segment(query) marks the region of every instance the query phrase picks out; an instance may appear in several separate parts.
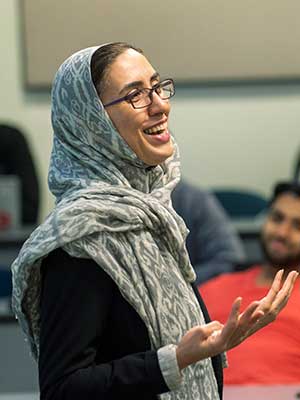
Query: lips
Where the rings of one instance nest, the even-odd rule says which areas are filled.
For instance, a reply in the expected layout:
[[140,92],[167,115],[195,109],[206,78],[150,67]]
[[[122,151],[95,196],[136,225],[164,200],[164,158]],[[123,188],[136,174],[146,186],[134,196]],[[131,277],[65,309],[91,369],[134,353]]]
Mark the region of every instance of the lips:
[[270,242],[270,246],[273,251],[280,252],[286,252],[287,250],[287,244],[280,240],[273,240]]

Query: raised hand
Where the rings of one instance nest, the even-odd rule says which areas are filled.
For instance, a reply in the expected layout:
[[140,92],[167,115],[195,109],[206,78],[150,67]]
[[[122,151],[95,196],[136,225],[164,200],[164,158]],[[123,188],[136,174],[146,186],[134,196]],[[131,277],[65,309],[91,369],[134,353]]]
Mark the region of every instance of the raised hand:
[[202,359],[213,356],[219,353],[230,349],[236,346],[258,330],[275,320],[277,316],[287,303],[298,275],[297,271],[293,271],[289,273],[282,286],[281,283],[284,271],[280,270],[276,275],[268,294],[262,299],[258,301],[252,301],[242,314],[240,310],[242,298],[238,297],[234,302],[226,324],[224,325],[217,321],[201,326],[197,326],[188,331],[183,337],[179,343],[177,349],[177,359],[180,370],[181,369]]
[[233,313],[232,320],[230,314],[228,321],[229,326],[225,325],[222,334],[225,335],[227,342],[226,350],[234,347],[251,335],[271,322],[275,320],[277,316],[287,303],[298,275],[299,274],[295,271],[290,272],[281,287],[281,283],[284,271],[280,269],[277,273],[273,281],[271,288],[265,297],[259,301],[252,302],[241,315],[237,315],[239,310]]

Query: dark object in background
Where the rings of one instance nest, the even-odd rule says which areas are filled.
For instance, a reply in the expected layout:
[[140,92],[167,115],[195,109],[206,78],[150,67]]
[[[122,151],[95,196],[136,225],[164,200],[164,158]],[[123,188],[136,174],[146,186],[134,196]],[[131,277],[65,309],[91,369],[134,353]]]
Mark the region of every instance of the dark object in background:
[[1,265],[0,268],[0,298],[3,297],[8,297],[11,295],[12,289],[12,284],[11,271],[4,269],[1,268]]
[[[294,165],[293,175],[292,177],[293,181],[298,182],[299,182],[300,172],[300,151],[298,151]],[[299,397],[300,399],[300,396]]]
[[186,244],[190,259],[197,275],[196,284],[201,283],[223,273],[233,271],[236,264],[242,264],[246,261],[242,242],[240,240],[222,206],[212,193],[195,186],[182,179],[172,193],[172,203],[175,210],[184,220],[190,232],[187,237]]
[[25,137],[21,131],[14,127],[6,125],[0,125],[0,174],[9,175],[15,175],[19,177],[21,185],[21,220],[23,225],[36,224],[38,219],[39,203],[40,198],[39,193],[39,186],[36,171],[28,144]]
[[222,205],[229,216],[232,219],[242,218],[243,219],[256,217],[259,214],[265,211],[268,205],[267,200],[261,195],[257,193],[248,190],[230,189],[215,189],[213,192],[216,197]]

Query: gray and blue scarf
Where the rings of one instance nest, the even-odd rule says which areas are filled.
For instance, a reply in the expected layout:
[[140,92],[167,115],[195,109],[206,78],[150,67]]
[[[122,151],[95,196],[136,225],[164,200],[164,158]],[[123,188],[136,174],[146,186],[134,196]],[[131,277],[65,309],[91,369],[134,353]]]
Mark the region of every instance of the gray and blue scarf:
[[[33,355],[38,359],[39,351],[39,309],[41,282],[40,268],[42,260],[53,250],[60,247],[73,257],[93,259],[115,281],[124,297],[138,313],[147,327],[152,348],[157,349],[167,344],[178,343],[181,337],[192,327],[204,323],[203,316],[190,284],[195,278],[185,246],[187,231],[184,223],[171,206],[170,193],[180,179],[180,167],[178,151],[176,144],[174,154],[162,164],[152,168],[147,167],[136,155],[118,133],[100,101],[92,81],[90,69],[91,58],[97,47],[84,49],[73,55],[62,64],[55,77],[52,93],[52,120],[54,139],[48,178],[49,187],[56,198],[56,206],[49,216],[31,235],[22,248],[18,257],[12,265],[13,277],[13,309],[29,341]],[[184,380],[180,389],[160,396],[164,399],[218,399],[217,386],[209,358],[183,370]]]

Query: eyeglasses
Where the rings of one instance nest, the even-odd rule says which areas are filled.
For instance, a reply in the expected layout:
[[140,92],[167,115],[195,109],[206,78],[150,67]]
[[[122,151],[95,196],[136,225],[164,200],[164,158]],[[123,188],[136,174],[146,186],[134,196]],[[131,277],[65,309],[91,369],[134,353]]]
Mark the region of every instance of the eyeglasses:
[[155,92],[162,100],[166,100],[170,98],[175,95],[175,90],[174,83],[172,79],[166,79],[156,84],[151,88],[145,88],[137,89],[125,96],[102,106],[106,107],[111,106],[120,102],[125,101],[129,102],[133,108],[138,109],[150,106],[153,102],[153,92]]

